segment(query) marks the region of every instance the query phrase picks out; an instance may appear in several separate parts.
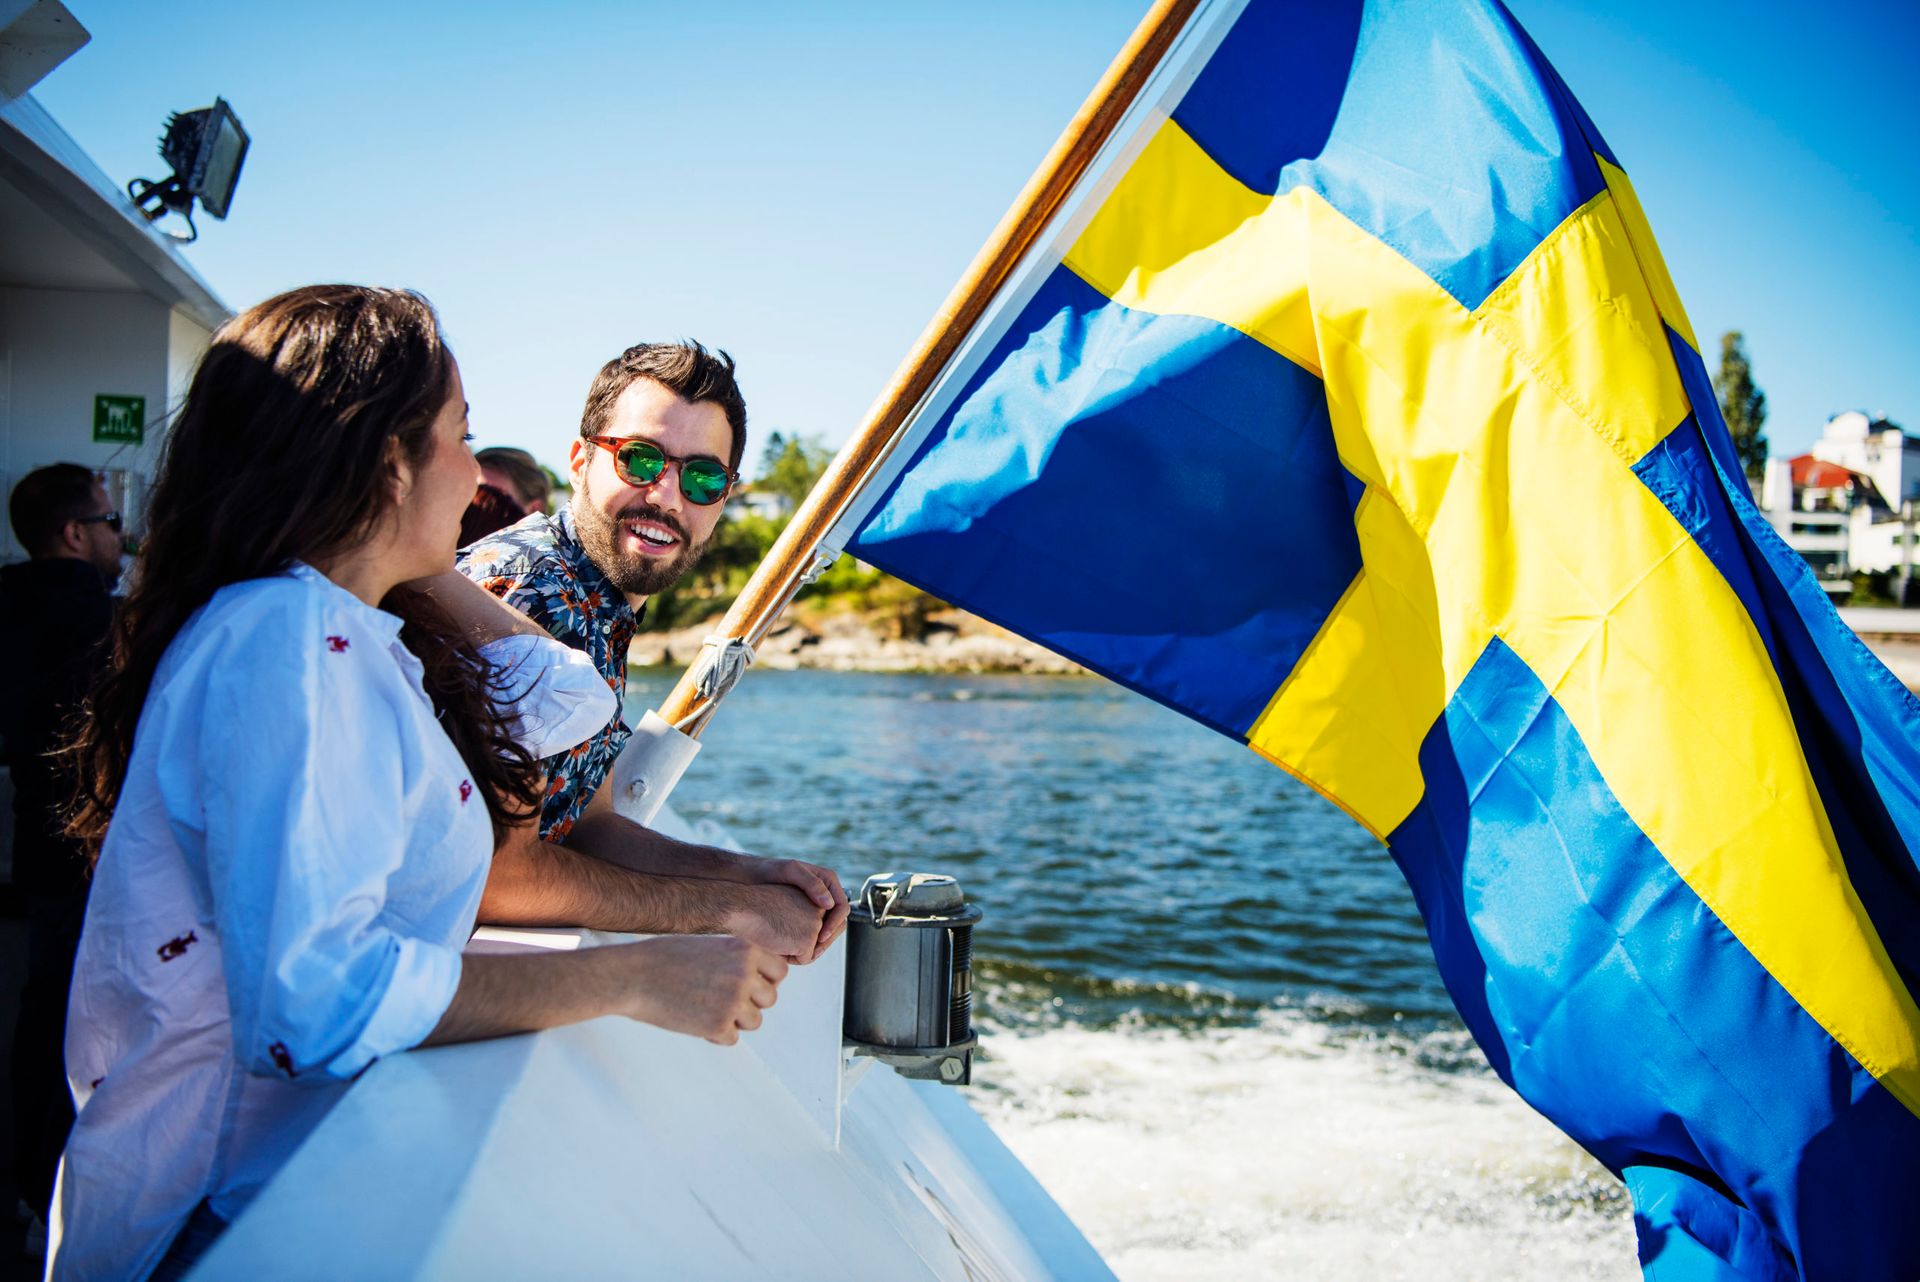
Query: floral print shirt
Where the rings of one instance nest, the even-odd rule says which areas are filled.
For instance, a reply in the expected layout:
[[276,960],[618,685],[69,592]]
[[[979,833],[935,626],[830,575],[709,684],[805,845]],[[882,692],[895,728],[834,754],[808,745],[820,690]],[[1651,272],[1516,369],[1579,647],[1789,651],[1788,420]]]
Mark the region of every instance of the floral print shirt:
[[[624,707],[627,657],[639,620],[625,598],[587,554],[578,541],[570,510],[554,515],[535,514],[470,545],[461,552],[457,566],[468,577],[527,615],[563,643],[586,653]],[[607,775],[632,732],[618,713],[596,736],[543,762],[548,778],[541,816],[541,834],[546,840],[563,840]]]

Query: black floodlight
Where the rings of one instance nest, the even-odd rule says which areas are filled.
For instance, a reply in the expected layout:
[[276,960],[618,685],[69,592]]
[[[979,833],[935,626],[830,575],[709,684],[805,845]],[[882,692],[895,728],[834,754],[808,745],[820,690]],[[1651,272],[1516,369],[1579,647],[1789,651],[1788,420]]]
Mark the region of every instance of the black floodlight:
[[160,154],[174,172],[163,183],[139,178],[128,185],[129,196],[150,222],[172,211],[187,219],[190,235],[177,238],[188,242],[198,238],[192,215],[195,199],[212,217],[226,218],[250,142],[249,137],[228,102],[218,97],[212,107],[171,115],[160,144]]

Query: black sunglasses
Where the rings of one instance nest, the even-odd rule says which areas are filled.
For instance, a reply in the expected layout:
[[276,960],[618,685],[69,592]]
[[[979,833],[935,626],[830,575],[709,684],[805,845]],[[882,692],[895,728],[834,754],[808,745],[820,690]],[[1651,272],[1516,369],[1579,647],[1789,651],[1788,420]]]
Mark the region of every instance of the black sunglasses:
[[721,500],[738,477],[718,460],[706,457],[678,458],[667,454],[654,443],[638,438],[603,436],[585,437],[591,444],[614,453],[616,473],[627,483],[638,486],[649,485],[658,480],[670,462],[678,465],[680,491],[687,501],[705,507]]
[[122,533],[123,523],[121,514],[117,511],[110,511],[103,514],[75,518],[76,523],[87,524],[99,523],[104,524],[113,532],[117,534]]

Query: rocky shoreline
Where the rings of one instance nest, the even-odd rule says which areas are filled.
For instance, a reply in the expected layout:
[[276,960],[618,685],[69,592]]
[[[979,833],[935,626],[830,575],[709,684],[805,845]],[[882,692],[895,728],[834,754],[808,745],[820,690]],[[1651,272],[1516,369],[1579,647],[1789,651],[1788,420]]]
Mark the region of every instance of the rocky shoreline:
[[[890,635],[886,618],[846,613],[809,616],[785,616],[756,650],[755,665],[763,668],[912,673],[1013,673],[1067,675],[1085,674],[1085,669],[1031,642],[957,609],[931,614],[919,639]],[[717,618],[687,629],[637,635],[629,652],[635,666],[684,666],[692,662],[719,622]]]
[[[756,665],[766,668],[877,672],[981,674],[990,673],[1085,675],[1085,669],[1031,642],[957,609],[931,615],[919,640],[890,636],[884,617],[847,614],[785,618],[756,652]],[[643,633],[636,637],[630,653],[635,666],[687,666],[720,620],[716,619],[678,631]],[[1862,639],[1907,687],[1920,692],[1920,638],[1868,635]]]

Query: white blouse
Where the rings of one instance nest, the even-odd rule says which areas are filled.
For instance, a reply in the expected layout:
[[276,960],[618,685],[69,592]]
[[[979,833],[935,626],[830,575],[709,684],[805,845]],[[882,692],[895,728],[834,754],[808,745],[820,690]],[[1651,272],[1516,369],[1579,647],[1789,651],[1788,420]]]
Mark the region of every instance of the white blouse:
[[510,634],[481,647],[481,652],[495,671],[496,701],[513,712],[516,738],[536,760],[553,756],[594,736],[612,720],[617,710],[616,697],[587,654],[540,634]]
[[[226,1220],[236,1216],[368,1065],[423,1041],[452,1002],[491,858],[492,834],[486,806],[422,690],[420,662],[399,642],[400,619],[367,605],[311,568],[297,564],[289,574],[227,586],[195,615],[166,650],[140,718],[130,763],[96,871],[71,992],[65,1063],[79,1114],[63,1160],[49,1265],[51,1278],[144,1278],[203,1197]],[[508,679],[536,756],[588,737],[613,713],[592,700],[565,647],[544,638],[512,639],[488,657],[518,657]],[[612,697],[588,662],[592,686]]]

